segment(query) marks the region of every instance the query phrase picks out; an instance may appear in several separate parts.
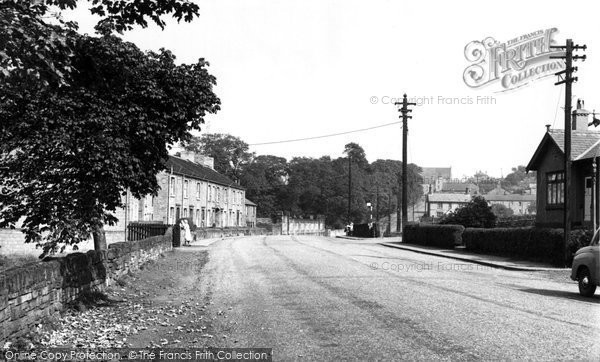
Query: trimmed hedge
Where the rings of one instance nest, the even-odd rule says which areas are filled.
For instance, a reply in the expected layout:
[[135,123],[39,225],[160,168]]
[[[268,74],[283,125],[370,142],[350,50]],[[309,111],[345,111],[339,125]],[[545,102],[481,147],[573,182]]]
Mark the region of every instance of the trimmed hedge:
[[563,230],[559,229],[539,228],[528,227],[524,228],[505,228],[483,229],[468,228],[463,233],[463,240],[467,250],[479,253],[506,256],[537,261],[547,262],[557,266],[562,266],[564,262],[563,239]]
[[527,227],[535,226],[536,220],[536,215],[514,215],[512,216],[502,218],[498,218],[496,227],[501,228]]
[[413,223],[404,226],[402,239],[404,243],[408,243],[452,249],[457,245],[462,245],[462,235],[465,228],[460,225],[419,224]]

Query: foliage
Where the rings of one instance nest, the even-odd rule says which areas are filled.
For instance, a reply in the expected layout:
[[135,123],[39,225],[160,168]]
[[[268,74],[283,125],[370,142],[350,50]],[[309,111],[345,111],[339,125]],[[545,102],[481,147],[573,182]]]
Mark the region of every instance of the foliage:
[[[463,233],[463,238],[467,250],[479,253],[508,256],[516,258],[547,262],[557,266],[563,266],[564,262],[563,235],[562,229],[554,229],[530,228],[505,228],[483,229],[468,228]],[[569,258],[569,264],[572,260],[572,254]]]
[[443,218],[440,222],[440,224],[454,224],[472,228],[493,228],[496,224],[497,218],[485,199],[481,196],[475,196],[470,202],[460,207]]
[[[76,23],[64,21],[54,10],[75,9],[78,5],[77,0],[0,0],[0,74],[0,81],[5,81],[9,78],[18,80],[28,86],[36,85],[42,87],[59,84],[63,85],[68,84],[74,69],[71,63],[74,46],[78,37]],[[90,12],[101,17],[95,29],[102,34],[107,35],[115,31],[121,33],[136,24],[146,28],[148,18],[161,27],[165,27],[164,16],[170,13],[177,21],[184,20],[189,22],[200,13],[198,6],[186,0],[134,0],[125,2],[120,0],[93,0]]]
[[512,216],[515,212],[511,209],[502,204],[494,204],[492,205],[491,206],[491,210],[497,218],[506,218]]
[[21,73],[10,73],[8,80],[0,89],[0,118],[9,121],[0,123],[0,200],[0,227],[14,226],[19,219],[25,217],[23,227],[27,242],[44,242],[44,252],[56,251],[59,243],[74,244],[87,239],[91,233],[117,220],[112,214],[121,204],[121,195],[128,188],[136,198],[158,190],[155,174],[164,168],[163,163],[167,156],[167,144],[188,139],[190,129],[199,129],[207,113],[215,113],[219,108],[219,100],[212,90],[215,79],[207,70],[208,63],[201,59],[193,65],[175,65],[175,56],[167,50],[143,53],[134,45],[113,36],[99,37],[79,36],[74,39],[72,66],[74,70],[68,85],[52,84],[46,87],[21,83]]
[[443,248],[452,249],[457,245],[462,245],[462,234],[465,229],[462,225],[445,225],[409,223],[403,227],[403,242],[428,246],[434,246]]
[[189,151],[200,153],[214,158],[214,164],[215,170],[229,177],[234,180],[239,180],[241,176],[243,167],[249,164],[254,156],[254,154],[249,152],[249,148],[248,144],[239,138],[228,134],[204,134],[200,137],[194,137],[184,143],[184,148]]
[[536,220],[536,215],[512,215],[512,216],[501,218],[499,217],[497,221],[496,227],[526,227],[535,226]]
[[281,202],[281,197],[284,190],[287,177],[287,162],[285,158],[269,155],[260,155],[253,159],[251,163],[246,166],[241,176],[241,182],[246,188],[246,197],[257,204],[257,209],[258,217],[270,217],[283,209]]

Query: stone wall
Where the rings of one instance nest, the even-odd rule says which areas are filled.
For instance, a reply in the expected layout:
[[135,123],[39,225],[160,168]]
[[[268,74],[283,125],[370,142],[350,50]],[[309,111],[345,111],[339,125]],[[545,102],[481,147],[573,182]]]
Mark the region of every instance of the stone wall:
[[193,232],[197,239],[205,239],[225,237],[238,236],[265,235],[269,234],[267,230],[262,228],[247,228],[242,227],[238,228],[198,228]]
[[63,309],[68,303],[73,301],[83,292],[94,290],[102,290],[128,272],[136,270],[147,261],[156,259],[163,253],[172,249],[172,235],[170,230],[164,235],[133,242],[120,242],[109,245],[107,250],[101,251],[92,250],[85,253],[76,253],[42,262],[37,262],[5,270],[0,272],[0,331],[1,341],[11,336],[17,336],[26,332],[45,317],[49,316]]

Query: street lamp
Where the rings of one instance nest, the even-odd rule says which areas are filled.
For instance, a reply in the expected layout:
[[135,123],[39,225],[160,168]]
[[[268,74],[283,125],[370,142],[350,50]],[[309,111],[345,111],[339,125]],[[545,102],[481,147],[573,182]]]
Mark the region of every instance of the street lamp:
[[369,220],[368,224],[369,228],[369,232],[371,233],[371,237],[373,237],[373,222],[372,217],[373,219],[372,212],[372,206],[371,202],[367,202],[367,204],[366,204],[369,211]]

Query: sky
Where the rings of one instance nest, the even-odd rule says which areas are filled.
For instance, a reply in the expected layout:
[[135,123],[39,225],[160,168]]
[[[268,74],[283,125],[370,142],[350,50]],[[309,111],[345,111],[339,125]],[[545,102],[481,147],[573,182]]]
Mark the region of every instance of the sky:
[[[471,1],[301,0],[199,0],[201,16],[190,23],[170,21],[164,31],[153,25],[125,33],[123,38],[144,50],[170,49],[181,63],[192,63],[203,57],[210,62],[210,72],[218,78],[215,90],[222,103],[220,113],[208,116],[202,132],[231,134],[244,140],[257,155],[270,154],[290,159],[294,157],[342,157],[345,143],[355,142],[364,148],[369,162],[380,158],[402,160],[402,130],[399,124],[338,136],[305,141],[260,145],[254,144],[320,136],[374,127],[399,121],[399,114],[392,101],[405,93],[416,103],[409,121],[408,161],[424,167],[452,167],[452,177],[461,178],[481,170],[492,176],[506,176],[514,166],[527,164],[543,136],[546,123],[557,129],[564,127],[564,86],[555,86],[556,76],[549,76],[507,91],[497,82],[477,88],[468,87],[462,75],[471,63],[464,57],[467,44],[490,37],[501,43],[541,30],[557,28],[551,39],[563,46],[567,37],[586,47],[586,62],[577,62],[579,81],[573,84],[573,105],[581,97],[587,110],[600,109],[600,48],[598,12],[594,1],[569,1],[567,14],[565,1],[514,1],[492,2]],[[65,17],[79,22],[81,32],[93,33],[94,17],[88,14],[86,2],[82,2],[77,10],[65,13]]]

